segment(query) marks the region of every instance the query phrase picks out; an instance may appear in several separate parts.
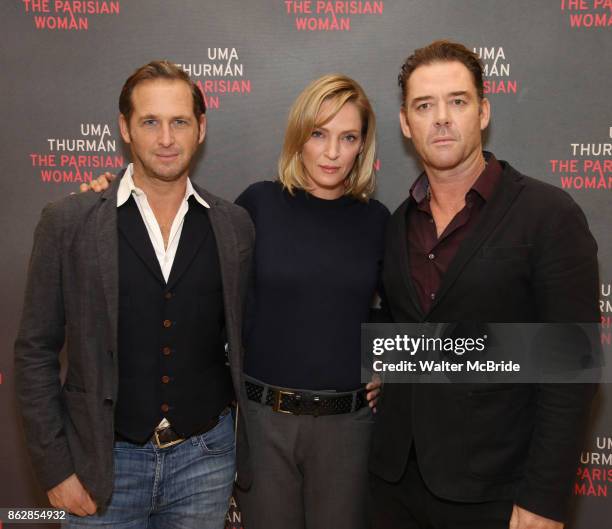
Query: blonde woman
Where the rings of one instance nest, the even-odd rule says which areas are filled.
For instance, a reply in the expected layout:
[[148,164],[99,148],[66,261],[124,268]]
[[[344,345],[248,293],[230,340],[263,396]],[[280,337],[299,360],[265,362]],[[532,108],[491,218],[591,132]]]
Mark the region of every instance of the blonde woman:
[[374,189],[375,117],[364,91],[354,80],[341,75],[327,75],[312,82],[298,97],[290,111],[277,180],[255,183],[235,201],[249,212],[256,227],[254,274],[245,327],[245,370],[249,407],[246,412],[253,477],[252,487],[238,495],[246,529],[357,529],[366,527],[367,458],[373,417],[360,376],[360,324],[368,319],[369,308],[378,287],[383,249],[384,228],[389,215],[386,207],[370,197]]

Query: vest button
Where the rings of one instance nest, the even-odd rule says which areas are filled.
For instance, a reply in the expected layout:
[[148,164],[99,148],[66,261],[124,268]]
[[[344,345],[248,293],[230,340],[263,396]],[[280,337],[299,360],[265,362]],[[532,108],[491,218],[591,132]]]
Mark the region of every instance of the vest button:
[[171,327],[172,323],[170,320],[167,319],[163,321],[163,325],[166,329],[167,328]]
[[170,408],[168,404],[165,403],[161,405],[161,411],[165,413],[167,413],[168,412]]
[[166,375],[165,375],[161,377],[161,379],[162,383],[167,384],[169,383],[170,379],[170,377]]
[[171,348],[167,346],[166,346],[162,348],[162,351],[163,355],[168,356],[171,354]]

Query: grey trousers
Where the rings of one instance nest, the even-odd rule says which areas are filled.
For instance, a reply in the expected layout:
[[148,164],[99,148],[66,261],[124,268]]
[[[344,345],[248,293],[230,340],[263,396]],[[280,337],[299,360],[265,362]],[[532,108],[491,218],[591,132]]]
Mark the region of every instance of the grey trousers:
[[248,491],[237,491],[238,506],[241,511],[244,529],[365,529],[369,527],[367,510],[368,478],[367,463],[373,418],[370,408],[366,407],[353,413],[319,417],[290,415],[272,411],[271,407],[249,401],[248,410],[250,456],[253,466],[253,484]]

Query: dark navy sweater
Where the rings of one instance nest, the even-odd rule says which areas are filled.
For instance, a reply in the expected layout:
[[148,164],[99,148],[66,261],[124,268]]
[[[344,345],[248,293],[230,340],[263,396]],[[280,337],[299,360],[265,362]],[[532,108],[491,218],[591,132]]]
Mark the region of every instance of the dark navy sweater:
[[235,201],[248,211],[256,227],[256,240],[253,277],[245,322],[245,370],[247,374],[272,385],[313,390],[351,390],[360,386],[360,324],[367,321],[370,306],[379,284],[382,260],[384,232],[389,213],[384,205],[374,199],[366,203],[347,196],[332,200],[319,199],[302,190],[296,190],[293,197],[277,182],[264,181],[251,185]]

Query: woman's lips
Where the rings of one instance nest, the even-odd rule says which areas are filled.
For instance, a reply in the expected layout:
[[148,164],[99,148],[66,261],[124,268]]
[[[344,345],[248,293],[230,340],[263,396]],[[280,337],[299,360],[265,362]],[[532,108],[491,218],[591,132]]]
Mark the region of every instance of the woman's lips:
[[339,171],[340,169],[340,167],[339,166],[335,166],[319,165],[320,169],[325,172],[331,174]]

